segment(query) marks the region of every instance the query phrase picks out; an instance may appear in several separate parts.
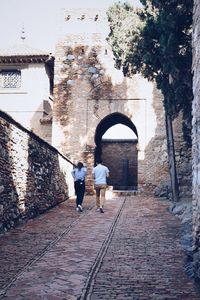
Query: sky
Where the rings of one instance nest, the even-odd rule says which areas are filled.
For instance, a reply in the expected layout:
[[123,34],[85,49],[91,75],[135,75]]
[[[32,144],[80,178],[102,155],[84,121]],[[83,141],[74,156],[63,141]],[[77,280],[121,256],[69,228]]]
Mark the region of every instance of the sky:
[[122,124],[116,124],[108,129],[102,137],[102,139],[133,139],[137,139],[137,137],[133,131],[129,127]]
[[[34,48],[52,52],[55,44],[55,37],[57,33],[60,13],[62,8],[107,8],[115,2],[120,2],[115,0],[0,0],[0,49],[5,49],[20,42],[20,38],[23,26],[24,27],[27,44]],[[129,3],[137,6],[142,4],[138,0],[128,0]]]

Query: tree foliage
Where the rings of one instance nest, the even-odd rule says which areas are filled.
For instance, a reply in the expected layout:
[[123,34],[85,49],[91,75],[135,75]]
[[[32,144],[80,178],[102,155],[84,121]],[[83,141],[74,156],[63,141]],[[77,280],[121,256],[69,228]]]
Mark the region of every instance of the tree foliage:
[[178,202],[179,194],[178,181],[176,169],[176,161],[174,139],[172,121],[181,110],[183,113],[183,135],[189,149],[191,146],[191,110],[193,96],[192,89],[192,48],[191,44],[192,36],[192,24],[193,0],[140,0],[143,5],[142,9],[137,11],[127,4],[116,4],[108,10],[108,20],[110,24],[110,32],[108,39],[112,47],[115,58],[117,68],[121,68],[125,76],[130,76],[138,72],[150,80],[155,80],[159,90],[160,88],[164,97],[165,118],[169,168],[171,181],[172,195],[173,200]]
[[121,67],[125,76],[129,76],[131,75],[128,71],[126,67],[130,65],[132,66],[133,70],[135,68],[135,72],[137,71],[133,64],[131,65],[131,58],[132,53],[136,53],[136,48],[138,41],[139,36],[142,23],[139,17],[133,7],[126,3],[122,4],[118,3],[113,5],[108,11],[108,19],[110,26],[110,33],[108,39],[112,47],[113,52],[115,57],[115,65],[119,70]]
[[112,47],[117,67],[122,69],[125,76],[130,76],[138,71],[146,78],[156,81],[158,87],[162,92],[164,96],[164,105],[167,113],[174,117],[181,109],[185,113],[186,119],[191,120],[192,86],[192,74],[191,70],[192,62],[192,49],[191,45],[193,0],[140,0],[144,7],[139,10],[134,10],[129,4],[116,4],[108,10],[108,18],[111,30],[109,35],[108,40]]

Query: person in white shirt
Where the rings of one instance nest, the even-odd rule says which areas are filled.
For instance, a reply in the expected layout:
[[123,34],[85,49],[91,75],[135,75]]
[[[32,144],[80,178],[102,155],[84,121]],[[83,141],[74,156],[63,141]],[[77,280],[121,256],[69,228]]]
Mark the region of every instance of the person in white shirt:
[[96,191],[96,203],[97,211],[99,211],[102,213],[104,213],[103,207],[105,202],[105,195],[107,184],[107,177],[109,177],[109,169],[105,166],[103,165],[101,160],[100,159],[96,161],[97,165],[97,166],[93,168],[92,175],[93,173],[94,181],[94,187]]
[[74,179],[74,186],[76,197],[76,210],[82,212],[82,204],[85,192],[85,178],[87,174],[87,168],[83,166],[83,164],[82,162],[78,162],[77,167],[74,168],[71,173]]

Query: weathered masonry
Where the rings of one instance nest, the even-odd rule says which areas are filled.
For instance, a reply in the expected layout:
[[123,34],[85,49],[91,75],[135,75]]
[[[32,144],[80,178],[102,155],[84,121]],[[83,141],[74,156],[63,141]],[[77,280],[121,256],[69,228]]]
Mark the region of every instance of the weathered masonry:
[[26,220],[32,218],[63,201],[67,200],[72,193],[72,179],[69,175],[73,165],[55,149],[31,132],[27,130],[11,118],[6,114],[0,111],[0,199],[0,232],[6,231],[12,228]]
[[[169,181],[166,150],[165,128],[162,101],[162,96],[156,89],[154,85],[143,78],[139,75],[135,75],[132,79],[125,79],[120,71],[115,69],[111,50],[106,41],[107,31],[107,18],[104,11],[82,10],[72,11],[65,11],[65,21],[63,25],[63,37],[56,47],[55,60],[54,95],[53,120],[53,145],[73,161],[84,160],[90,170],[93,166],[96,157],[101,155],[111,171],[111,184],[119,187],[126,185],[130,188],[141,187],[152,189]],[[117,144],[112,141],[102,142],[104,133],[111,127],[117,124],[123,124],[130,128],[135,134],[135,140],[129,141],[129,148],[132,144],[132,157],[124,151],[126,140],[122,140]],[[132,182],[123,182],[123,174],[134,174]],[[116,168],[120,171],[122,175],[117,175]],[[90,188],[90,179],[87,187]]]
[[193,149],[192,153],[193,159],[193,227],[194,249],[193,247],[194,253],[194,263],[196,274],[200,281],[200,38],[199,40],[200,32],[200,4],[198,0],[194,0],[194,11],[193,34],[193,70],[194,74],[193,81],[193,90],[194,94],[193,107],[193,130],[192,134],[193,142]]

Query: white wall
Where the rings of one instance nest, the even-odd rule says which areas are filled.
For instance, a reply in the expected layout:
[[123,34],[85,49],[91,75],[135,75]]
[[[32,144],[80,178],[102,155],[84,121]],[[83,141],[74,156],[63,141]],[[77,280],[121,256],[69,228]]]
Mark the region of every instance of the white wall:
[[6,112],[25,127],[31,130],[31,120],[33,116],[37,110],[41,110],[41,105],[44,99],[48,99],[49,93],[49,79],[45,69],[45,65],[42,63],[40,64],[36,64],[10,65],[8,66],[4,65],[0,65],[0,70],[4,70],[13,69],[21,70],[21,87],[9,89],[5,88],[0,88],[0,109]]

